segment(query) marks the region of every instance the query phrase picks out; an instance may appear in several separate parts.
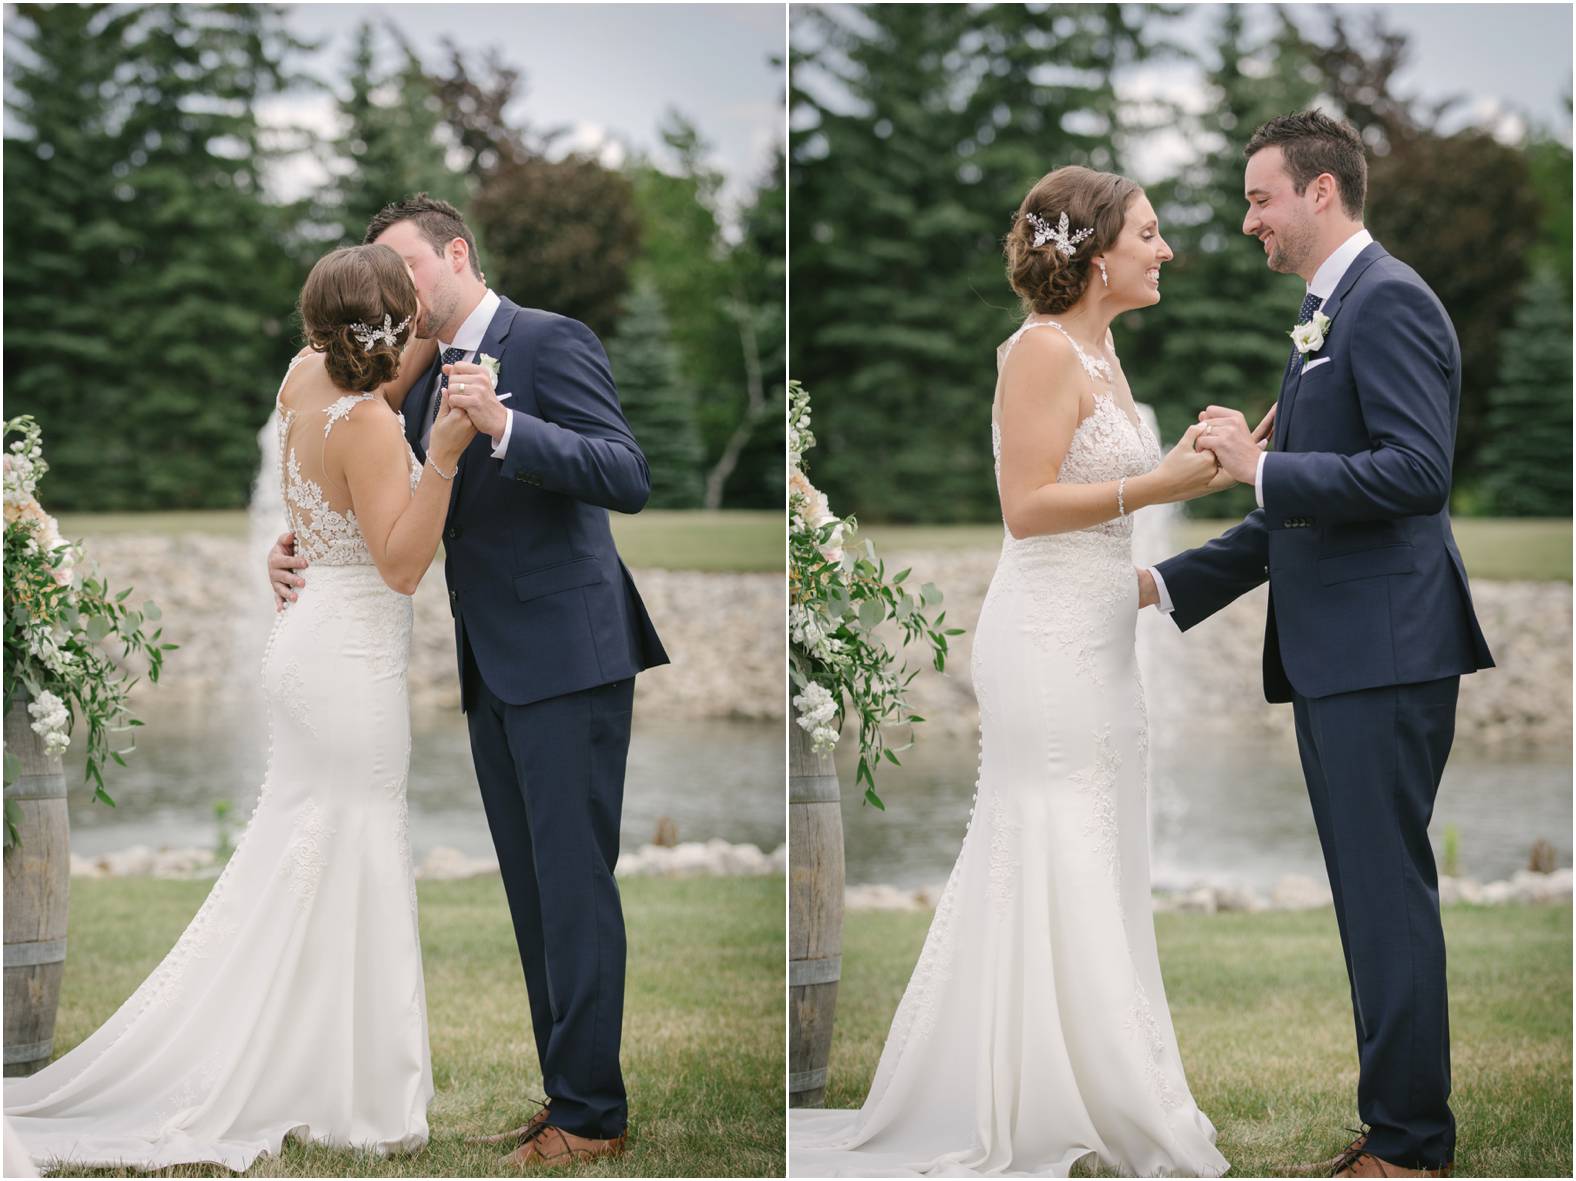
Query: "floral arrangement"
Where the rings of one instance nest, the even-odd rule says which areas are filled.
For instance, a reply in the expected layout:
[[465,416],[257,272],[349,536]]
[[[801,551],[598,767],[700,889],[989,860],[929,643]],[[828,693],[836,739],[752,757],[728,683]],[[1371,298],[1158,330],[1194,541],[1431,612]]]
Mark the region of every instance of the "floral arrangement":
[[860,751],[856,776],[867,803],[884,810],[884,804],[875,790],[875,771],[883,758],[896,766],[909,743],[895,749],[885,742],[884,727],[924,722],[906,706],[905,692],[919,670],[910,670],[876,632],[884,622],[895,622],[904,644],[920,640],[929,646],[934,669],[943,671],[950,637],[962,634],[962,628],[944,628],[945,612],[928,616],[942,601],[941,591],[928,582],[916,596],[905,587],[909,569],[889,577],[868,539],[857,549],[845,548],[845,540],[858,529],[854,517],[838,518],[804,472],[804,454],[813,447],[809,395],[797,381],[789,382],[790,666],[795,722],[810,735],[814,749],[826,752],[836,744],[847,712],[858,718]]
[[[6,709],[25,698],[32,727],[51,754],[61,754],[70,746],[73,723],[79,718],[87,723],[85,781],[93,783],[96,799],[114,806],[104,787],[103,765],[107,759],[124,766],[124,751],[109,750],[109,734],[143,724],[127,714],[128,695],[136,679],[102,649],[104,641],[112,639],[121,644],[120,662],[136,654],[146,661],[149,680],[157,683],[165,654],[177,646],[162,641],[162,628],[147,634],[145,624],[159,620],[158,608],[150,600],[139,612],[125,606],[131,588],[112,596],[108,585],[94,573],[84,574],[81,548],[61,537],[56,521],[42,509],[35,491],[46,470],[39,427],[29,415],[4,422],[4,438],[11,441],[3,457],[4,540],[4,700]],[[6,802],[5,848],[13,847],[17,841],[15,805]],[[18,774],[19,759],[8,751],[4,759],[4,782],[9,785]]]

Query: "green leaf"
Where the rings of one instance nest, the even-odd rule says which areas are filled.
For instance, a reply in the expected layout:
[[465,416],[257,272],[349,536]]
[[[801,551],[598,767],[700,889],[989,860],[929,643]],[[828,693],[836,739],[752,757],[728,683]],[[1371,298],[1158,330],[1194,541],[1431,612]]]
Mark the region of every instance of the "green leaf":
[[873,786],[867,788],[864,795],[864,801],[879,810],[884,812],[886,809],[884,803],[874,790]]
[[884,604],[878,599],[867,600],[861,604],[858,615],[860,622],[867,628],[873,629],[882,622],[886,614]]
[[18,756],[9,751],[5,751],[3,761],[3,774],[4,784],[8,786],[17,780],[20,774],[21,768],[21,762]]
[[161,613],[158,607],[151,599],[144,603],[142,611],[143,616],[148,620],[153,621],[157,621],[161,619]]
[[113,620],[105,616],[99,615],[89,618],[85,631],[89,640],[96,643],[104,639],[114,628]]

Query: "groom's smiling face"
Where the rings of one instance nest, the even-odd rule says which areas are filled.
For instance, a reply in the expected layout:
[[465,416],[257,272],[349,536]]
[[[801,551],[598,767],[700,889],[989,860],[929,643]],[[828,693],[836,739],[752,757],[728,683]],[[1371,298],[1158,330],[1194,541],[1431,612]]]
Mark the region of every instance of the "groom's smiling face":
[[1272,271],[1301,274],[1320,237],[1311,206],[1312,184],[1300,195],[1296,192],[1292,178],[1286,170],[1283,151],[1279,146],[1269,146],[1258,151],[1247,161],[1244,181],[1248,210],[1243,223],[1243,232],[1260,239],[1268,256],[1267,262]]

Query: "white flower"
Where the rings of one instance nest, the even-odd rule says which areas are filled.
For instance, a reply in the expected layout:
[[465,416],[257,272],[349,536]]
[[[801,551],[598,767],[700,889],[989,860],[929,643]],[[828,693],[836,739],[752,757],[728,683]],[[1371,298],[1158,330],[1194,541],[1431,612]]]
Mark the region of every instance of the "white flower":
[[63,752],[70,746],[70,715],[62,700],[51,692],[43,691],[37,700],[29,703],[28,712],[34,719],[30,728],[43,739],[47,753],[52,756]]
[[1309,322],[1296,326],[1291,330],[1290,335],[1299,354],[1306,355],[1321,348],[1332,320],[1321,312],[1315,312]]
[[791,700],[798,712],[797,724],[811,735],[813,749],[822,752],[833,749],[838,737],[838,732],[831,724],[836,718],[837,704],[830,691],[819,683],[811,681],[807,684],[803,692]]
[[480,353],[478,359],[478,364],[487,370],[496,384],[501,366],[501,362],[496,358],[484,353]]

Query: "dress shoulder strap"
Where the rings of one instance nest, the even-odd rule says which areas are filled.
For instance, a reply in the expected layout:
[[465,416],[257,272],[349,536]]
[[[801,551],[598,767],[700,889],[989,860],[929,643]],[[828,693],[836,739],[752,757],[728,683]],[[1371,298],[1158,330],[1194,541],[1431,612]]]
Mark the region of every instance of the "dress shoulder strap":
[[328,438],[331,431],[337,423],[347,417],[356,406],[372,399],[378,395],[369,392],[359,395],[346,395],[338,399],[323,410],[327,419],[324,428],[324,439]]
[[1053,320],[1026,322],[1011,334],[997,349],[998,371],[1004,366],[1008,356],[1017,342],[1025,333],[1034,328],[1049,326],[1055,327],[1066,335],[1065,329]]

